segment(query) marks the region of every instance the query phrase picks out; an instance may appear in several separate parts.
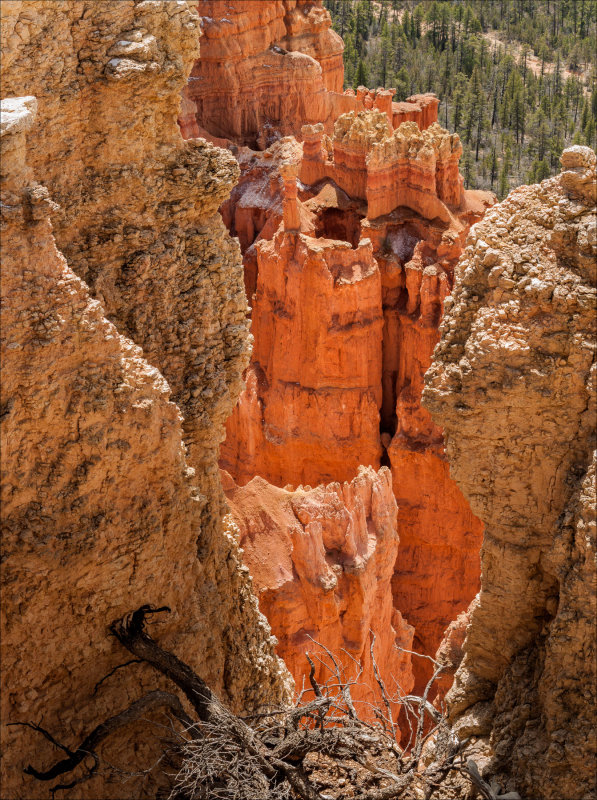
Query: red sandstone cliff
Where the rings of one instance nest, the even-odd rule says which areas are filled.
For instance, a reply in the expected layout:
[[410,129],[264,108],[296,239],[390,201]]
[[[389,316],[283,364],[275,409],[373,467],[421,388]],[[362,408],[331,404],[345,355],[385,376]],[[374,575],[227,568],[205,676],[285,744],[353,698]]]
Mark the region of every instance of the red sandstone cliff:
[[249,385],[228,424],[228,438],[222,450],[222,462],[242,484],[257,474],[278,485],[346,480],[355,475],[359,464],[378,466],[380,457],[378,409],[381,401],[381,350],[378,346],[383,326],[380,274],[369,242],[354,249],[348,244],[280,232],[271,240],[258,245],[258,277],[253,313],[254,352],[247,379]]
[[[246,374],[246,389],[228,422],[220,463],[242,485],[257,475],[278,486],[351,480],[359,465],[390,465],[399,512],[400,545],[392,586],[394,604],[415,627],[415,644],[432,655],[440,644],[446,625],[466,608],[478,589],[480,524],[449,475],[440,431],[420,404],[424,376],[436,344],[444,299],[452,289],[454,268],[470,225],[482,216],[492,197],[464,190],[458,167],[462,149],[458,138],[437,126],[437,99],[427,94],[400,104],[392,103],[392,90],[341,92],[336,69],[330,67],[340,50],[321,4],[262,3],[257,19],[243,4],[216,2],[198,4],[208,42],[186,88],[180,122],[183,133],[201,130],[227,144],[241,165],[241,180],[222,210],[228,229],[239,237],[245,270],[245,286],[252,309],[253,356]],[[302,33],[291,40],[286,30],[289,19]],[[425,675],[424,661],[414,664],[419,683]],[[232,99],[229,103],[215,103],[219,89]]]
[[[480,218],[491,199],[482,193],[464,192],[458,170],[461,142],[434,123],[423,132],[412,121],[393,130],[384,112],[375,109],[339,117],[330,141],[320,125],[303,127],[303,150],[287,138],[252,158],[236,196],[226,205],[225,216],[242,239],[255,342],[246,389],[227,424],[227,438],[221,449],[221,463],[242,485],[258,475],[277,485],[351,480],[359,464],[391,466],[398,509],[400,543],[392,586],[395,606],[415,628],[415,645],[422,651],[433,655],[449,622],[466,608],[478,589],[481,526],[451,478],[443,453],[442,433],[419,403],[425,374],[436,344],[444,299],[451,291],[455,265],[471,222]],[[415,663],[416,674],[422,679],[425,662]],[[269,216],[263,210],[270,199],[273,203]],[[242,150],[241,163],[249,157]]]
[[286,134],[295,131],[298,119],[319,121],[327,116],[327,90],[341,92],[343,79],[342,40],[331,30],[329,14],[318,4],[301,0],[284,0],[256,3],[251,0],[241,0],[232,4],[219,0],[200,0],[199,5],[203,34],[201,59],[196,62],[185,92],[185,106],[181,120],[183,135],[197,135],[202,128],[213,135],[253,146],[270,144],[276,133]]
[[259,0],[198,0],[202,33],[201,58],[196,62],[184,92],[179,121],[184,138],[205,135],[220,144],[225,140],[263,150],[279,137],[289,134],[299,135],[304,123],[323,123],[329,133],[338,116],[351,110],[358,111],[373,107],[382,108],[395,128],[402,121],[417,120],[423,128],[437,119],[437,99],[429,95],[416,96],[405,103],[392,103],[393,91],[381,90],[370,92],[364,87],[343,93],[343,42],[331,28],[331,19],[320,0]]

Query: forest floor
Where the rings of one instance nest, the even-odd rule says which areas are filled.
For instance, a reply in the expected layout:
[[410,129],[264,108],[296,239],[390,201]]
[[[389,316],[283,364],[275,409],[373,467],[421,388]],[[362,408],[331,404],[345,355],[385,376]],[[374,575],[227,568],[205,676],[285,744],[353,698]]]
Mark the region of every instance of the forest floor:
[[[505,47],[506,51],[518,61],[523,51],[523,45],[518,41],[504,41],[500,36],[498,31],[492,30],[480,34],[488,43],[494,47]],[[582,81],[584,93],[588,96],[590,93],[589,85],[590,65],[585,65],[583,68],[576,71],[572,71],[565,66],[561,71],[563,77],[567,79],[571,77],[575,77]],[[542,68],[540,58],[536,56],[533,50],[529,49],[527,52],[527,68],[531,70],[536,77],[540,76]],[[543,74],[552,74],[556,66],[554,62],[549,62],[545,61],[543,65]]]

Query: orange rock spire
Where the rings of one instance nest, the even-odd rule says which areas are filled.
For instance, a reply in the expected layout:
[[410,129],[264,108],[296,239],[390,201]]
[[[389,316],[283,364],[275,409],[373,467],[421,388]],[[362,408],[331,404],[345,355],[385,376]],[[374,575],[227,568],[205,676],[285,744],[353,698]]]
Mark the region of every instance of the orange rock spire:
[[[239,236],[245,264],[245,283],[252,312],[253,354],[246,376],[246,388],[228,422],[220,462],[238,485],[234,492],[235,514],[240,520],[244,502],[274,504],[287,495],[264,482],[288,489],[354,479],[360,465],[391,468],[400,543],[392,563],[393,576],[384,589],[396,610],[413,626],[415,647],[433,655],[448,624],[469,605],[478,588],[481,525],[449,476],[441,431],[420,404],[423,379],[437,341],[444,300],[454,284],[454,267],[469,228],[494,198],[464,189],[458,166],[462,150],[459,138],[437,125],[437,97],[421,94],[404,103],[392,103],[393,90],[360,88],[342,93],[338,68],[342,48],[320,3],[262,3],[257,14],[241,3],[199,3],[206,43],[186,89],[180,126],[203,130],[211,138],[225,136],[241,167],[241,181],[222,211],[230,231]],[[265,611],[276,629],[289,625],[265,598],[271,596],[271,578],[251,547],[244,551]],[[301,638],[287,629],[279,648],[297,678],[304,674]],[[234,94],[234,101],[214,103],[218,91]],[[323,622],[305,622],[312,635],[321,634]],[[424,671],[414,663],[415,676],[420,682]]]

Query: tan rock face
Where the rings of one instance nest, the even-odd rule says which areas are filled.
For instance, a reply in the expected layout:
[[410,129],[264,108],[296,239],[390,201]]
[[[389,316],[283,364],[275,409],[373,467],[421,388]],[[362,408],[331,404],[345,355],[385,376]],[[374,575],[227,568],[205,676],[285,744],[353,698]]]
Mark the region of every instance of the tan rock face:
[[595,731],[592,718],[595,702],[595,405],[595,154],[587,148],[575,147],[563,153],[561,175],[533,187],[520,187],[476,225],[458,268],[456,286],[442,324],[442,337],[426,379],[425,404],[444,428],[452,474],[485,525],[479,606],[472,612],[463,661],[448,699],[453,719],[474,710],[476,703],[493,703],[488,729],[494,757],[490,770],[505,775],[524,797],[553,798],[591,796],[594,778]]
[[[300,487],[293,491],[276,488],[258,476],[243,487],[238,487],[228,476],[224,478],[224,486],[234,520],[239,529],[243,558],[250,570],[261,609],[266,615],[279,642],[277,650],[295,677],[297,688],[308,687],[309,664],[303,653],[325,655],[315,642],[330,649],[351,676],[356,674],[354,659],[363,665],[363,673],[354,691],[354,701],[364,704],[358,709],[368,717],[372,713],[364,703],[379,700],[371,655],[372,633],[374,638],[374,655],[385,683],[393,692],[396,680],[405,694],[413,687],[411,656],[399,649],[411,650],[414,630],[393,606],[390,584],[399,543],[396,525],[397,512],[389,469],[383,468],[377,474],[373,469],[361,467],[351,482],[322,485],[314,489]],[[316,661],[316,678],[323,682],[330,674]]]
[[198,50],[199,17],[189,4],[139,2],[125,5],[106,2],[43,2],[11,5],[4,21],[6,41],[14,40],[10,31],[32,15],[30,40],[14,56],[9,51],[3,73],[3,92],[14,95],[36,94],[39,109],[38,126],[48,134],[32,136],[30,156],[36,178],[45,184],[60,207],[53,218],[55,240],[74,270],[86,281],[120,331],[140,345],[149,361],[164,373],[185,416],[185,432],[192,465],[212,472],[220,431],[242,386],[240,374],[249,359],[248,328],[238,246],[227,234],[217,211],[239,174],[234,157],[201,141],[182,142],[176,123],[180,90]]
[[443,667],[434,687],[436,693],[433,702],[435,706],[444,710],[445,706],[444,697],[451,687],[457,670],[462,662],[464,655],[464,645],[472,612],[479,602],[476,596],[469,607],[458,615],[448,626],[445,631],[441,642],[435,655],[436,662]]
[[[233,539],[222,521],[224,505],[215,458],[224,422],[238,395],[249,348],[240,254],[216,211],[239,172],[233,157],[204,142],[182,142],[176,123],[179,92],[198,50],[198,15],[188,3],[116,2],[13,2],[2,8],[3,92],[37,95],[38,114],[34,127],[22,101],[2,109],[3,294],[2,351],[3,590],[2,720],[43,720],[58,737],[73,745],[93,724],[120,709],[156,680],[149,672],[133,667],[92,694],[94,684],[124,657],[105,629],[110,620],[143,603],[169,604],[174,612],[164,626],[164,642],[188,661],[236,709],[288,695],[288,676],[275,657],[268,629],[259,613]],[[3,790],[11,797],[45,796],[45,790],[21,774],[25,763],[49,764],[56,755],[49,744],[25,730],[3,727]],[[108,758],[116,763],[136,745],[141,767],[152,760],[148,745],[133,731],[115,743]],[[102,777],[81,789],[81,796],[122,798],[123,784],[111,785]],[[155,785],[126,784],[126,796],[155,796]]]

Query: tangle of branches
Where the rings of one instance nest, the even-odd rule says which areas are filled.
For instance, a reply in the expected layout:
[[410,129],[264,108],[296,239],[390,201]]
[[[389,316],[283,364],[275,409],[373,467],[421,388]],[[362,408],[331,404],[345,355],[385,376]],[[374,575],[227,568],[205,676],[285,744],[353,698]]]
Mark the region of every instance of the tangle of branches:
[[[500,786],[484,781],[474,761],[463,759],[466,741],[460,742],[452,735],[443,716],[428,701],[429,692],[441,669],[437,664],[422,696],[405,695],[397,685],[389,692],[376,665],[373,634],[370,649],[380,700],[365,720],[351,693],[363,670],[354,659],[354,675],[346,675],[346,668],[332,652],[314,641],[314,650],[307,655],[310,665],[309,687],[303,689],[293,707],[267,708],[243,718],[230,712],[192,669],[172,653],[161,648],[148,632],[146,623],[152,615],[170,610],[146,605],[112,623],[109,630],[135,658],[125,664],[144,662],[169,679],[183,695],[158,690],[148,693],[126,709],[96,726],[75,749],[67,747],[41,726],[28,722],[14,724],[32,727],[66,755],[45,772],[29,765],[24,771],[38,781],[56,781],[50,791],[66,791],[94,777],[100,764],[99,745],[123,726],[144,718],[146,712],[161,708],[171,716],[174,735],[167,761],[177,765],[171,777],[170,800],[329,800],[333,798],[352,798],[356,800],[391,800],[395,798],[440,798],[442,782],[455,770],[466,777],[485,800],[521,800],[516,793],[500,794]],[[434,737],[435,757],[431,765],[421,769],[421,756],[426,741]],[[396,721],[400,708],[407,729],[401,737]],[[315,659],[321,664],[327,680],[316,680]],[[186,711],[182,699],[193,713]]]

